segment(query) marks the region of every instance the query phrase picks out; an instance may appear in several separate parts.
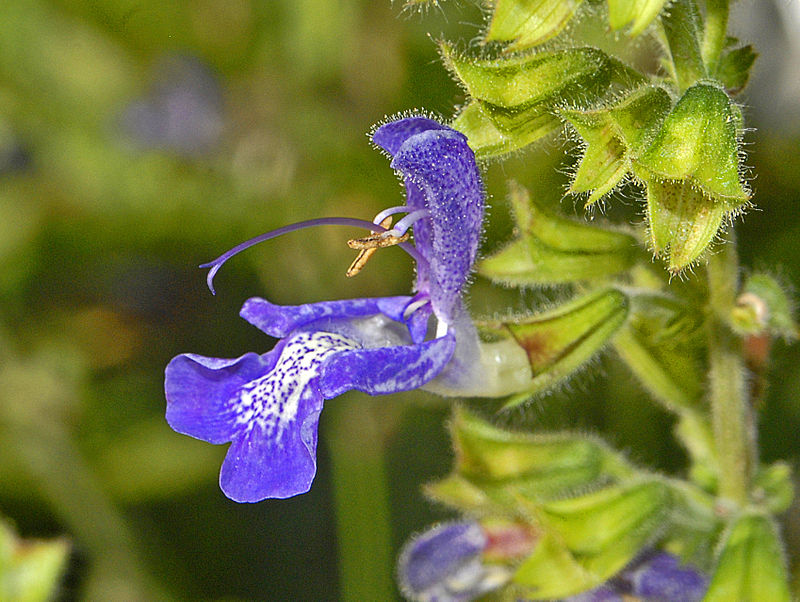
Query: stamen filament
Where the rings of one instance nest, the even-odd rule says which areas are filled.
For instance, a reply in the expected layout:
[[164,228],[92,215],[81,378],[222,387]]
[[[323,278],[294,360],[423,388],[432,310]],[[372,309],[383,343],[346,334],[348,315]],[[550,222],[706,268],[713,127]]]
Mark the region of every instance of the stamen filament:
[[[302,221],[281,227],[250,239],[235,246],[212,261],[198,266],[202,268],[210,268],[207,278],[207,283],[211,293],[215,294],[213,279],[224,263],[237,254],[257,244],[294,231],[316,226],[327,225],[337,225],[364,228],[371,231],[386,231],[386,229],[377,224],[362,219],[339,217],[328,217]],[[411,243],[402,243],[397,245],[409,254],[418,264],[427,265],[427,261]]]
[[397,237],[402,237],[411,226],[417,221],[429,216],[430,212],[426,209],[421,209],[410,213],[396,223],[394,227],[388,231]]
[[373,224],[380,224],[388,217],[394,215],[398,213],[409,213],[409,207],[404,205],[402,206],[397,206],[388,208],[383,210],[377,214],[373,220]]

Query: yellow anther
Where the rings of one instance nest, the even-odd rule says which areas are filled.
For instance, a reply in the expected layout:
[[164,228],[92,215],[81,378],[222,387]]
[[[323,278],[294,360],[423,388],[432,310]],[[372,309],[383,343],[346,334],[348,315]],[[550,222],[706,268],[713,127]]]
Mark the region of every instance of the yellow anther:
[[[362,238],[349,240],[348,245],[351,249],[361,250],[346,272],[346,277],[352,277],[360,272],[377,249],[396,245],[409,240],[409,234],[407,233],[399,237],[385,232],[372,232],[370,236]],[[392,220],[391,216],[387,216],[380,224],[380,226],[387,229],[391,226]]]

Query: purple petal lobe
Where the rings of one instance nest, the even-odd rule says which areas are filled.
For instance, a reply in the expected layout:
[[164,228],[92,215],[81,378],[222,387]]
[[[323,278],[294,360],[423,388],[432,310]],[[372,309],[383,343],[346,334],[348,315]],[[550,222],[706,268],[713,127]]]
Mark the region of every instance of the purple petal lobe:
[[619,593],[612,588],[606,585],[602,585],[602,586],[580,594],[563,599],[562,602],[625,602],[623,595]]
[[465,521],[440,525],[427,531],[406,544],[398,563],[398,572],[402,587],[410,599],[423,601],[452,602],[467,602],[503,585],[507,581],[508,573],[498,567],[490,567],[483,564],[481,555],[487,544],[487,537],[478,523]]
[[681,564],[678,558],[670,554],[659,552],[632,570],[627,576],[632,586],[633,594],[655,602],[699,602],[704,596],[709,584],[708,577],[690,565]]
[[190,354],[178,355],[167,365],[165,376],[165,388],[167,401],[166,420],[175,431],[216,444],[230,442],[238,430],[236,401],[241,387],[269,372],[277,357],[274,351],[261,356],[251,352],[236,359],[219,359]]
[[368,298],[322,302],[292,306],[275,305],[262,298],[252,298],[246,301],[240,313],[243,318],[264,332],[275,337],[284,337],[300,327],[323,318],[339,318],[368,316],[382,313],[394,319],[401,320],[402,310],[411,297],[388,297],[386,298]]
[[372,135],[372,139],[374,143],[382,148],[391,155],[394,156],[405,141],[412,136],[432,129],[436,130],[449,129],[445,126],[431,119],[421,116],[411,116],[387,123],[377,128]]
[[[424,197],[423,207],[429,211],[430,217],[415,224],[414,231],[417,246],[427,258],[430,266],[431,294],[434,312],[445,321],[451,320],[454,307],[461,294],[476,257],[484,213],[484,196],[483,187],[473,153],[463,135],[451,129],[429,130],[408,138],[395,154],[392,166],[403,175],[408,188],[409,204],[419,202],[415,197],[421,193]],[[419,240],[420,236],[433,247],[427,250]]]
[[406,391],[420,387],[435,377],[444,368],[455,350],[455,338],[451,333],[446,336],[417,345],[405,345],[347,350],[333,356],[323,365],[320,381],[320,387],[325,398],[335,397],[348,390],[355,389],[373,395]]

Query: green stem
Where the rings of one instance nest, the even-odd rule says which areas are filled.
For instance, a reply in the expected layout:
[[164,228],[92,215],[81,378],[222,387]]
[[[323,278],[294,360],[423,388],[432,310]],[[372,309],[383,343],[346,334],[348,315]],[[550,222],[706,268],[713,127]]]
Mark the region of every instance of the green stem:
[[384,438],[376,405],[353,394],[341,396],[326,407],[327,433],[326,439],[331,457],[336,511],[341,597],[343,601],[382,600],[393,600],[396,596],[393,580],[393,566],[388,488],[385,466]]
[[699,27],[699,15],[694,0],[676,0],[663,14],[661,18],[664,36],[674,77],[681,93],[700,79],[704,78],[706,74],[699,43],[700,32]]
[[702,53],[703,60],[706,66],[708,73],[714,75],[718,61],[726,42],[729,13],[729,0],[706,0],[706,14]]
[[709,356],[709,391],[713,430],[720,470],[719,495],[740,505],[746,503],[753,469],[756,462],[755,440],[750,408],[746,394],[745,370],[740,339],[728,327],[726,319],[735,304],[738,287],[738,259],[734,241],[723,244],[722,250],[710,258],[707,269],[709,289],[710,314],[708,328]]

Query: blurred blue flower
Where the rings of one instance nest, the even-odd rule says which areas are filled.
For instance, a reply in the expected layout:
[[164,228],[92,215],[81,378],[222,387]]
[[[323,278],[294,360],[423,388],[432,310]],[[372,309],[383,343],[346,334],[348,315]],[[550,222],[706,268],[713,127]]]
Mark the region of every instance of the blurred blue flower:
[[196,58],[187,56],[171,56],[162,60],[157,69],[157,76],[152,89],[145,97],[131,102],[123,112],[121,124],[125,134],[138,146],[145,149],[166,150],[186,155],[201,155],[214,149],[219,143],[223,129],[223,106],[220,85],[216,76],[208,67]]
[[654,551],[643,555],[609,582],[591,591],[567,598],[563,602],[621,602],[639,600],[646,602],[699,602],[704,596],[709,584],[709,578],[697,569],[687,564],[682,564],[676,556],[660,551]]
[[510,577],[510,571],[499,565],[491,565],[483,563],[483,554],[489,544],[487,534],[477,522],[465,521],[441,524],[428,530],[411,540],[403,549],[398,564],[398,574],[402,591],[410,599],[422,602],[467,602],[504,585]]
[[[278,306],[258,297],[246,301],[240,315],[271,336],[282,338],[272,351],[262,355],[249,353],[236,359],[215,359],[188,353],[175,357],[166,368],[167,421],[174,430],[215,444],[232,442],[221,470],[220,483],[223,492],[234,501],[253,502],[268,498],[284,498],[308,491],[315,475],[318,420],[324,401],[352,389],[372,394],[385,394],[418,388],[438,375],[455,386],[472,378],[463,368],[471,349],[477,349],[477,336],[460,299],[476,256],[484,212],[484,192],[474,156],[462,134],[425,117],[407,117],[380,126],[372,139],[392,157],[392,166],[403,177],[407,192],[407,204],[385,210],[371,222],[342,218],[323,218],[288,226],[243,243],[209,264],[209,286],[220,266],[236,253],[256,243],[302,227],[327,224],[356,225],[374,231],[372,236],[360,240],[366,251],[391,244],[401,244],[417,261],[416,295],[412,296],[342,300],[294,306]],[[385,229],[389,215],[406,213],[391,230]],[[405,232],[414,224],[415,244],[405,243]],[[456,352],[456,340],[464,350]]]

